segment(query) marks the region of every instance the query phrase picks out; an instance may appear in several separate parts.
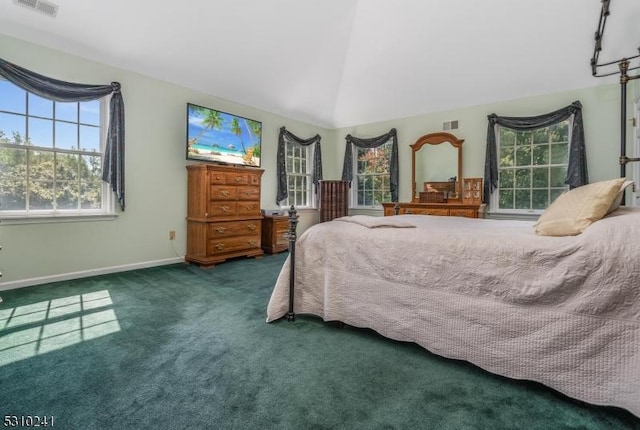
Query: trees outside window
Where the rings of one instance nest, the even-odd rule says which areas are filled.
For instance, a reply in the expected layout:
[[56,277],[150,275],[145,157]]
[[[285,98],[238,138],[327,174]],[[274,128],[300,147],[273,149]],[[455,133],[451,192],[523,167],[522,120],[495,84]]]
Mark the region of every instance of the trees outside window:
[[382,202],[388,201],[392,201],[390,187],[390,173],[392,146],[392,141],[390,140],[383,145],[373,148],[364,148],[356,147],[354,161],[355,180],[354,195],[355,206],[364,207],[380,207]]
[[34,95],[5,80],[0,79],[0,213],[7,215],[43,215],[59,212],[74,214],[103,212],[105,208],[105,196],[108,192],[102,177],[103,154],[102,121],[102,102],[98,100],[85,102],[57,102]]
[[498,194],[498,212],[541,212],[562,193],[567,190],[569,185],[565,184],[569,159],[569,121],[565,120],[550,126],[528,131],[518,131],[497,125],[498,163],[498,188],[493,192]]

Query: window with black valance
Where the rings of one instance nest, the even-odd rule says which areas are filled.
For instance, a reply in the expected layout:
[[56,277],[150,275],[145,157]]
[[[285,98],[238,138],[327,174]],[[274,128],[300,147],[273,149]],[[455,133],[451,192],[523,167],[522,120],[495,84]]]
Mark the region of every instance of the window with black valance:
[[110,102],[109,121],[102,171],[103,180],[110,184],[123,211],[125,207],[125,175],[124,128],[124,105],[119,82],[113,82],[107,85],[82,84],[67,82],[47,77],[1,59],[0,60],[0,75],[17,86],[29,92],[41,97],[58,102],[83,102],[101,99],[106,96],[111,96]]
[[567,172],[565,182],[571,189],[588,183],[587,165],[582,113],[582,106],[579,101],[575,101],[569,105],[550,113],[528,117],[510,117],[493,114],[488,115],[487,143],[485,161],[484,190],[484,203],[489,203],[493,193],[498,187],[499,174],[498,161],[499,156],[496,138],[496,125],[519,131],[530,131],[550,126],[569,119],[570,123],[570,137]]

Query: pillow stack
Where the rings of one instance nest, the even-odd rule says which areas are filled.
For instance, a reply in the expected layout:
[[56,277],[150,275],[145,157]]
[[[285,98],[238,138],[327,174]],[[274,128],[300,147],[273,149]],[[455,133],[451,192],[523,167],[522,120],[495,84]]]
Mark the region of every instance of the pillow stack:
[[589,225],[605,216],[610,211],[616,210],[615,203],[619,196],[619,205],[626,186],[624,186],[626,178],[618,178],[612,180],[596,182],[578,187],[561,194],[542,214],[534,225],[536,234],[547,236],[569,236],[581,234]]

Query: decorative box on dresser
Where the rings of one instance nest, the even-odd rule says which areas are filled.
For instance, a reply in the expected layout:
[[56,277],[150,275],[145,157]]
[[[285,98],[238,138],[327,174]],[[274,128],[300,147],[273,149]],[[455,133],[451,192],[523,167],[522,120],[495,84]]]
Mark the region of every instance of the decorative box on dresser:
[[269,254],[274,254],[288,250],[289,242],[288,238],[289,224],[289,217],[282,215],[264,215],[262,222],[262,249]]
[[262,217],[260,209],[261,176],[264,170],[247,167],[236,167],[212,164],[187,165],[188,175],[187,245],[186,261],[208,266],[223,262],[229,258],[245,256],[260,256],[264,254],[261,245],[261,225]]

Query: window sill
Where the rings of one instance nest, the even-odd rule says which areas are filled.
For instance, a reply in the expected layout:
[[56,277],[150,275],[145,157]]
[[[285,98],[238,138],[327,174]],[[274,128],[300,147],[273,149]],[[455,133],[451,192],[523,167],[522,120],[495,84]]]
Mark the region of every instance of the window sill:
[[491,212],[487,212],[485,217],[489,219],[508,220],[516,220],[531,221],[535,221],[539,218],[540,214],[536,213],[511,213]]
[[366,207],[362,206],[360,207],[350,207],[349,210],[349,214],[354,215],[362,215],[379,216],[384,213],[384,208],[380,207]]
[[0,216],[0,224],[5,225],[34,224],[59,223],[74,222],[97,221],[111,221],[117,218],[118,214],[112,213],[114,214],[93,214],[71,215],[27,215],[5,216]]
[[[309,207],[295,207],[295,210],[299,213],[306,213],[317,212],[318,210],[317,208]],[[282,207],[279,212],[283,212],[286,216],[287,215],[290,208],[290,206],[288,207]]]

